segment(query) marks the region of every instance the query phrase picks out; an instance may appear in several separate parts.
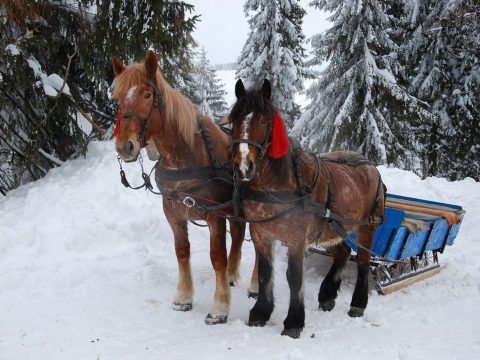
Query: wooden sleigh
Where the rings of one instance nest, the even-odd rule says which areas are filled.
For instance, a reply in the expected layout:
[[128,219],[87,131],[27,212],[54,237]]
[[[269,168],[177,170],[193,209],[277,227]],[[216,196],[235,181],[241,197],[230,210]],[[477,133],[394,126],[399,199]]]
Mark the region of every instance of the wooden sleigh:
[[[388,294],[436,274],[442,269],[438,261],[438,254],[443,252],[446,247],[453,244],[457,235],[465,213],[461,206],[390,194],[387,194],[386,200],[385,217],[386,221],[375,232],[371,254],[371,267],[376,289],[380,294]],[[314,253],[329,254],[324,249],[312,245],[308,250]],[[354,233],[351,237],[347,242],[353,251],[357,250]],[[351,260],[355,260],[355,255],[352,255]]]

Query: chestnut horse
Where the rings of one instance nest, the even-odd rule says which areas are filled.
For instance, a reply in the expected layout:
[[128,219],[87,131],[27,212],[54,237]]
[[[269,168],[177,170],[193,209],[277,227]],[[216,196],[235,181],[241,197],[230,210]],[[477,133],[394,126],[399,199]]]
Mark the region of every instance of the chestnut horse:
[[[118,100],[122,116],[117,126],[116,149],[123,161],[128,162],[136,161],[142,148],[146,146],[148,156],[153,160],[159,160],[155,168],[155,178],[158,188],[162,191],[164,212],[173,232],[179,271],[179,279],[173,302],[173,308],[182,312],[192,309],[193,287],[190,263],[190,245],[187,225],[190,220],[203,220],[207,222],[210,232],[210,258],[215,271],[216,285],[213,304],[205,320],[207,324],[226,323],[231,299],[229,284],[235,283],[238,279],[242,244],[245,232],[245,224],[229,221],[232,241],[229,257],[227,262],[226,237],[226,220],[211,213],[199,211],[197,207],[191,207],[193,201],[204,202],[204,205],[223,203],[231,199],[233,186],[228,183],[228,173],[231,169],[230,139],[212,120],[198,113],[196,106],[167,84],[160,72],[156,55],[150,50],[144,62],[125,65],[115,56],[112,61],[115,76],[113,97]],[[252,277],[251,291],[255,292],[256,270]]]
[[[269,319],[274,307],[272,267],[272,242],[280,239],[288,248],[288,261],[287,278],[290,289],[290,304],[282,335],[298,338],[304,326],[303,271],[303,262],[306,245],[315,241],[328,248],[333,256],[333,263],[320,288],[318,298],[320,308],[327,312],[333,309],[341,281],[341,274],[349,258],[351,251],[344,238],[348,238],[358,245],[357,261],[358,275],[348,315],[355,317],[362,316],[368,300],[369,251],[375,230],[383,220],[384,208],[384,190],[380,175],[376,168],[360,155],[353,152],[335,152],[318,157],[303,151],[297,143],[287,139],[282,121],[270,101],[271,91],[270,83],[266,79],[261,90],[246,91],[242,82],[238,80],[235,90],[237,99],[228,118],[233,124],[233,137],[234,165],[237,178],[249,184],[241,194],[243,210],[247,219],[252,219],[250,230],[258,257],[259,285],[258,299],[249,315],[249,326],[263,326]],[[280,146],[283,138],[285,148],[271,152],[274,147]]]

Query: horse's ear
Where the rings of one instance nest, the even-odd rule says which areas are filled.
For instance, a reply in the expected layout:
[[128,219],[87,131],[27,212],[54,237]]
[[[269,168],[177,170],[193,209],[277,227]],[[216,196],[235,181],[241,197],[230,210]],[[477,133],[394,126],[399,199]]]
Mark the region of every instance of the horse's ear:
[[115,56],[113,56],[112,61],[112,65],[115,76],[118,76],[125,68],[125,66],[122,61]]
[[235,89],[235,94],[237,98],[238,99],[243,96],[245,95],[246,91],[243,83],[241,79],[240,79],[236,82]]
[[158,60],[153,50],[150,49],[145,60],[145,64],[146,74],[148,79],[155,79],[157,70],[158,68]]
[[263,95],[266,99],[270,100],[271,96],[271,85],[269,81],[270,80],[265,79],[262,86],[261,90]]

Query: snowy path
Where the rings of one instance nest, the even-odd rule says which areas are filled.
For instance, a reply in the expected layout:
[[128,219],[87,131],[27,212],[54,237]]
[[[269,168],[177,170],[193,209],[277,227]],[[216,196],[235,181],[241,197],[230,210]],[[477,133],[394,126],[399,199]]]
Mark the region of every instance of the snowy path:
[[[252,302],[246,295],[253,259],[253,245],[245,242],[242,263],[242,281],[232,292],[232,307],[227,325],[207,326],[203,322],[213,297],[214,280],[209,258],[208,233],[203,229],[191,227],[192,263],[196,291],[193,311],[186,313],[175,312],[169,307],[176,286],[177,270],[171,232],[162,212],[160,199],[144,192],[127,190],[120,184],[113,142],[91,144],[86,159],[78,159],[50,172],[44,179],[13,191],[0,201],[0,359],[188,359],[316,359],[474,359],[480,351],[480,244],[478,220],[480,216],[480,185],[471,180],[450,183],[442,179],[430,178],[422,181],[412,173],[396,169],[380,168],[390,192],[463,205],[467,213],[456,243],[439,258],[445,269],[435,277],[388,296],[371,295],[365,318],[351,319],[346,315],[353,288],[354,268],[350,266],[335,308],[330,314],[317,311],[317,292],[330,260],[313,255],[306,260],[306,327],[300,339],[296,340],[280,336],[288,302],[288,287],[285,277],[285,249],[277,245],[276,278],[276,308],[266,328],[250,328],[245,325]],[[137,166],[126,166],[127,174],[133,183],[140,181]]]

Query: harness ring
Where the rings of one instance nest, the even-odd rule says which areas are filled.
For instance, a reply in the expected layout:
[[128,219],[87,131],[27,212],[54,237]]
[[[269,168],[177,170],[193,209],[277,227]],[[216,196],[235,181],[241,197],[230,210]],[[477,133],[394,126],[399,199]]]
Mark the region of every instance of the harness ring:
[[188,196],[184,198],[183,203],[187,208],[191,208],[195,206],[196,204],[195,200],[192,197]]

